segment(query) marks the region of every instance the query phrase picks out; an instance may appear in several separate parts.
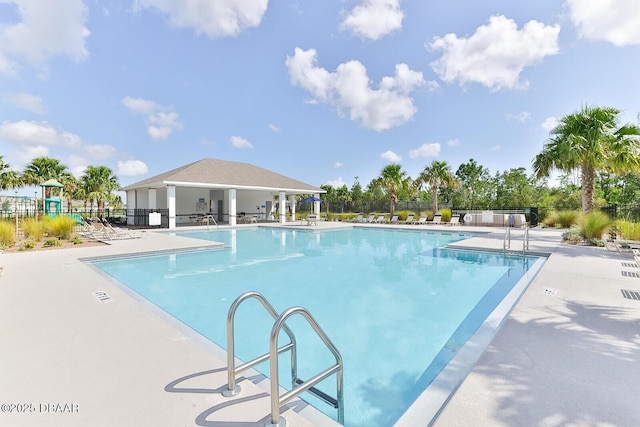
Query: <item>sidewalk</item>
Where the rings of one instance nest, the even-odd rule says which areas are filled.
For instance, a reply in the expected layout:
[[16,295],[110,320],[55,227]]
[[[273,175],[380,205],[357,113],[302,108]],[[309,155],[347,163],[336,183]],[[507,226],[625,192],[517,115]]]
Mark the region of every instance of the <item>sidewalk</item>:
[[480,360],[433,424],[438,427],[563,426],[640,426],[640,412],[637,407],[640,395],[640,301],[624,299],[621,289],[640,291],[640,271],[631,258],[604,248],[559,245]]

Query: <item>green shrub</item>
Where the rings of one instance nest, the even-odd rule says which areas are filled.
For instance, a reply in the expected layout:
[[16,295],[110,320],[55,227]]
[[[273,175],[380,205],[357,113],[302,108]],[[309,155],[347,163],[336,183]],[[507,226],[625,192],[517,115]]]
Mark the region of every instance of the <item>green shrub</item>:
[[434,217],[434,212],[430,210],[425,211],[421,212],[421,216],[425,216],[428,221],[432,221]]
[[624,220],[616,220],[616,226],[618,234],[623,238],[629,240],[640,240],[640,223],[635,223],[630,221]]
[[31,240],[27,240],[22,243],[18,249],[20,251],[26,251],[35,248],[35,242]]
[[578,227],[573,227],[568,230],[562,233],[562,240],[571,243],[580,243],[584,241],[584,237],[582,233]]
[[50,238],[45,241],[44,244],[45,247],[54,247],[59,246],[61,245],[60,240],[59,240],[56,238]]
[[29,218],[22,221],[21,227],[26,238],[32,239],[38,242],[44,237],[45,229],[43,221],[37,221],[34,219]]
[[16,241],[15,225],[11,222],[5,221],[0,221],[0,246],[4,247],[13,246]]
[[450,222],[452,214],[452,213],[451,209],[446,208],[440,210],[441,220],[443,222]]
[[67,240],[71,238],[74,229],[76,224],[75,220],[67,216],[61,216],[51,217],[45,217],[44,226],[45,232],[51,237],[55,237],[61,239]]
[[74,236],[73,243],[74,245],[83,244],[83,242],[78,236]]
[[558,213],[556,212],[552,212],[548,213],[543,222],[546,227],[556,227],[557,224],[559,224],[559,220]]
[[601,239],[604,234],[611,225],[611,221],[607,214],[597,210],[594,210],[581,218],[580,225],[580,230],[583,236],[586,240],[595,239]]
[[407,218],[410,213],[411,212],[404,210],[406,211],[396,211],[395,214],[398,215],[398,220],[401,221],[406,221]]
[[558,225],[562,228],[569,228],[574,225],[578,223],[580,216],[579,212],[574,210],[564,210],[557,213],[558,223],[555,225],[558,226]]

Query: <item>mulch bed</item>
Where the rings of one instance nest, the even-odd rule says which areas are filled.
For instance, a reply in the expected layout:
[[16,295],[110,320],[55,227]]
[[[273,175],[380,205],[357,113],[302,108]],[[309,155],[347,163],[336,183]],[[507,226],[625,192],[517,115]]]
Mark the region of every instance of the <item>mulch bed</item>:
[[78,236],[77,240],[60,241],[60,246],[45,246],[45,242],[49,239],[44,238],[39,242],[35,242],[34,247],[27,249],[25,247],[26,240],[17,241],[16,244],[10,247],[5,247],[1,248],[3,253],[24,253],[38,251],[53,251],[63,249],[98,246],[106,245],[105,243],[92,239]]

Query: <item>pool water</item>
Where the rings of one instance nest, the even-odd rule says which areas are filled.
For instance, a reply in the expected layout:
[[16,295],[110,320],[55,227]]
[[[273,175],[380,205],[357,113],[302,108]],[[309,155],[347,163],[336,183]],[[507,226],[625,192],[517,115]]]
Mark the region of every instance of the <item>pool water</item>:
[[[302,306],[308,309],[342,354],[344,363],[345,425],[351,427],[392,426],[524,274],[537,258],[445,249],[446,244],[471,237],[467,234],[357,228],[331,231],[308,231],[268,228],[180,233],[187,237],[224,242],[225,249],[165,254],[127,259],[115,259],[93,262],[96,266],[212,341],[226,349],[226,317],[230,304],[245,291],[256,291],[264,295],[279,313],[291,306]],[[244,361],[268,352],[269,334],[274,321],[257,301],[247,300],[236,314],[236,355]],[[293,316],[288,323],[298,339],[299,378],[310,378],[334,363],[333,357],[304,321]],[[302,397],[335,419],[335,410],[304,393]],[[287,355],[280,362],[281,384],[290,389]],[[317,387],[335,397],[335,379],[334,375]],[[268,362],[257,369],[268,375]]]

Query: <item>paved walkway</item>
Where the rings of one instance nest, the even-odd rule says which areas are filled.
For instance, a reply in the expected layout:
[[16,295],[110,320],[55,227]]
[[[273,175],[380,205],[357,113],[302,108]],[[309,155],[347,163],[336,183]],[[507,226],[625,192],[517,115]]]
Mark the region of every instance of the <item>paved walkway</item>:
[[[160,310],[141,309],[141,302],[78,259],[88,257],[204,247],[206,243],[159,232],[146,232],[143,239],[113,241],[109,246],[0,255],[4,273],[0,281],[0,405],[0,426],[218,426],[262,426],[268,418],[270,401],[257,376],[242,380],[243,394],[230,400],[219,395],[226,382],[225,353],[176,322],[168,322]],[[553,253],[492,344],[435,422],[436,426],[638,426],[640,421],[636,403],[640,394],[640,371],[637,365],[640,353],[639,323],[640,301],[623,299],[620,289],[640,290],[639,271],[630,258],[603,248],[560,246],[558,231],[534,230],[531,235],[531,249]],[[328,426],[312,407],[300,404],[284,412],[288,426]],[[489,233],[464,244],[494,249],[502,249],[504,230]],[[105,292],[112,302],[102,304],[95,292]],[[513,250],[521,243],[520,230],[514,232]],[[321,223],[320,228],[336,225]]]

